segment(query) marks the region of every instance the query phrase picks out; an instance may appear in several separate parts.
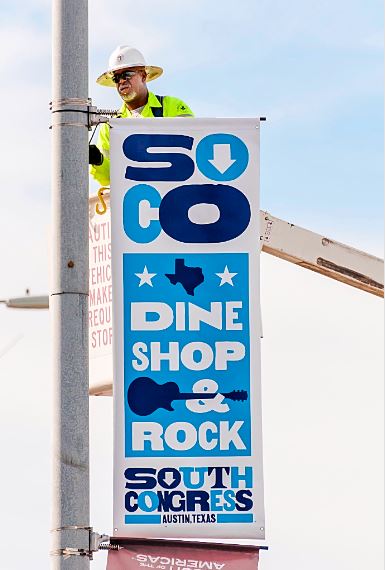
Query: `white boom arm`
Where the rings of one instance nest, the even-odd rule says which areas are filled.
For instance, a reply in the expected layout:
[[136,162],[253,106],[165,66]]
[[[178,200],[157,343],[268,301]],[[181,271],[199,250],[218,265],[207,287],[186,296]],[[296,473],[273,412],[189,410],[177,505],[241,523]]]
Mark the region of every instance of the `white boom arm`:
[[328,238],[274,217],[268,213],[260,211],[260,219],[262,250],[270,254],[347,284],[378,296],[384,296],[384,263],[381,259]]

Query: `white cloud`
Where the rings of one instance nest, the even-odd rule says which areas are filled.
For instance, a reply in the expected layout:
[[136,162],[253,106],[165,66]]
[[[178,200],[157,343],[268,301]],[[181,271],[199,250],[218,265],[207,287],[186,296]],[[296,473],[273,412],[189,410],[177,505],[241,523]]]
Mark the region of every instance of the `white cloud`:
[[384,45],[384,38],[382,33],[378,32],[374,32],[364,37],[362,42],[363,46],[365,46],[373,50],[373,51],[377,51],[379,56],[382,57]]

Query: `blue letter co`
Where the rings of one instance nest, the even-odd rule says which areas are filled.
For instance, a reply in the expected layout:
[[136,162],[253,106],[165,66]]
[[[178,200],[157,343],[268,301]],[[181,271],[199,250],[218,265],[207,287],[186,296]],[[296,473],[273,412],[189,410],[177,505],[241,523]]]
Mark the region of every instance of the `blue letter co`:
[[[127,158],[141,164],[141,166],[126,166],[125,178],[141,182],[129,189],[124,198],[123,205],[123,224],[126,235],[132,240],[138,243],[148,243],[154,241],[162,230],[174,240],[185,243],[218,243],[231,240],[242,234],[249,224],[251,215],[250,206],[246,196],[238,189],[227,184],[183,184],[172,189],[162,198],[157,189],[146,182],[165,181],[185,182],[193,175],[196,165],[188,154],[175,152],[175,147],[191,151],[193,144],[193,138],[185,135],[135,134],[126,138],[123,144],[123,152]],[[226,182],[239,177],[247,168],[249,156],[246,145],[237,136],[221,133],[208,135],[200,141],[196,149],[196,164],[201,173],[206,177],[217,182]],[[189,209],[200,204],[215,205],[219,212],[219,218],[211,223],[195,223],[189,217]],[[168,163],[163,167],[150,167],[154,163]],[[149,152],[150,149],[163,148],[165,152]],[[167,147],[174,150],[167,152]]]

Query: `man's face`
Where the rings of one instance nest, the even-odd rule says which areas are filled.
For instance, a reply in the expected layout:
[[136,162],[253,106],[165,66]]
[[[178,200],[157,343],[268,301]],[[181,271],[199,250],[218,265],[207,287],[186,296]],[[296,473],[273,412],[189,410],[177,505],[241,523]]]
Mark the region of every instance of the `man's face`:
[[131,101],[139,96],[143,95],[147,92],[146,81],[146,73],[144,68],[133,67],[127,68],[115,72],[113,76],[116,87],[121,97],[126,101]]

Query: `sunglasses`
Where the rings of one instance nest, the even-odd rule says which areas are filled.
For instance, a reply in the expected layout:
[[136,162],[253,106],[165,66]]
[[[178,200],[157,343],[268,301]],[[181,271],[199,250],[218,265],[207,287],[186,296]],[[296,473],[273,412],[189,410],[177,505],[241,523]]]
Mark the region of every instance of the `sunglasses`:
[[126,70],[119,73],[114,73],[112,76],[112,78],[113,82],[117,84],[118,83],[122,80],[128,80],[132,78],[137,72],[138,71],[132,71]]

